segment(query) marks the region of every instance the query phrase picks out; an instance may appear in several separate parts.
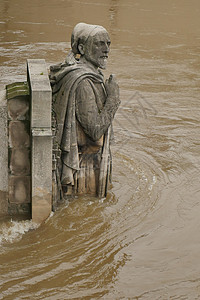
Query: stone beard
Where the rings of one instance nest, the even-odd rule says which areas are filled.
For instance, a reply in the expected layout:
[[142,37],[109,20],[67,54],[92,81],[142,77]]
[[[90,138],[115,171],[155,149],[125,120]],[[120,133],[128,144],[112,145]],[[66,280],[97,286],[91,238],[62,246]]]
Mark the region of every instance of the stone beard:
[[59,177],[62,187],[62,194],[65,199],[70,194],[90,194],[96,196],[102,197],[106,196],[111,170],[110,134],[112,125],[112,121],[120,103],[119,94],[119,88],[115,80],[114,76],[111,75],[105,82],[101,70],[106,68],[107,61],[110,48],[110,39],[108,33],[102,26],[79,23],[75,27],[72,33],[71,42],[71,50],[67,57],[65,62],[51,67],[50,70],[50,77],[53,94],[53,110],[56,123],[56,143],[59,147],[61,151],[61,158],[57,164]]

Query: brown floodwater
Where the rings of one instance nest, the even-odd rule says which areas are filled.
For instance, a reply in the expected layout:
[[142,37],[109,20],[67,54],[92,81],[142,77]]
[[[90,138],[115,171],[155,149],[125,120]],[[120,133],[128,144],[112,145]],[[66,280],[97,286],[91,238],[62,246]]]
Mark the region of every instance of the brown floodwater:
[[112,73],[116,74],[120,87],[122,103],[114,122],[115,142],[112,146],[113,160],[113,184],[106,199],[99,199],[88,197],[77,197],[68,205],[63,205],[43,224],[38,228],[30,221],[22,221],[2,220],[0,224],[0,299],[121,299],[174,299],[200,299],[200,110],[200,4],[199,0],[89,0],[85,1],[59,0],[0,0],[0,47],[1,51],[0,86],[16,81],[26,80],[26,58],[44,58],[48,66],[54,63],[63,61],[70,46],[70,36],[75,23],[82,22],[104,25],[110,33],[112,44],[108,66],[105,77]]

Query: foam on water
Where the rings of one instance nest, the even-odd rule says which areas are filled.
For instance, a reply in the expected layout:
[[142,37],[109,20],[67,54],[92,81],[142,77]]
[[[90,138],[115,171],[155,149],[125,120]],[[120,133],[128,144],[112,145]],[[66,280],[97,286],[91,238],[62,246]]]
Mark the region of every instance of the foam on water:
[[31,221],[33,220],[19,221],[12,221],[12,218],[11,221],[2,223],[0,227],[0,245],[4,244],[5,243],[12,243],[21,239],[23,235],[27,232],[31,230],[37,229],[39,225],[33,222]]

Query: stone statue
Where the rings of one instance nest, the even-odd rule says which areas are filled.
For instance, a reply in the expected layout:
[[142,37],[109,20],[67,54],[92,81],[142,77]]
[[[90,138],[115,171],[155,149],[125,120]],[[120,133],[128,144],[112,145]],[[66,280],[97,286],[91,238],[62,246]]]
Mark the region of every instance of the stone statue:
[[56,142],[61,151],[61,157],[58,165],[63,196],[73,193],[80,194],[85,194],[98,195],[102,197],[106,196],[107,188],[111,172],[111,164],[110,141],[112,121],[120,103],[119,94],[119,88],[112,74],[105,82],[101,70],[106,68],[107,61],[110,48],[110,39],[107,31],[102,26],[79,23],[75,27],[72,33],[71,40],[71,50],[67,57],[65,62],[57,65],[51,66],[50,71],[50,77],[53,94],[53,113],[56,120]]

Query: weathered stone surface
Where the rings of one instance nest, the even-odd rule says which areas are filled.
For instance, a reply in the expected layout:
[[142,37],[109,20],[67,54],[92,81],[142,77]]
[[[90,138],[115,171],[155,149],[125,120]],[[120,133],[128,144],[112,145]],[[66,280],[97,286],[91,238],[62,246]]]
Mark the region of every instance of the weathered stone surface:
[[7,131],[7,108],[6,95],[6,91],[5,89],[0,91],[0,129],[1,127],[0,134],[0,215],[4,215],[7,213],[8,201],[8,152]]
[[31,186],[32,194],[32,220],[35,222],[40,223],[46,219],[50,215],[52,208],[52,142],[51,119],[52,89],[51,89],[46,67],[45,60],[37,60],[28,60],[28,80],[31,90],[31,122],[32,144],[32,163],[31,167],[32,173],[32,188]]
[[8,100],[8,117],[13,120],[28,120],[29,118],[29,108],[30,102],[29,104],[30,98],[31,97],[25,96],[20,96],[22,97],[15,98]]
[[9,202],[12,203],[30,203],[30,176],[10,176],[9,179]]
[[23,215],[24,216],[26,217],[24,218],[30,218],[31,206],[31,204],[29,203],[10,203],[8,209],[8,214],[13,215],[11,216],[17,215],[18,217]]
[[[30,109],[30,96],[23,96],[29,92],[27,87],[27,83],[15,83],[7,86],[8,110],[8,144],[9,157],[8,161],[9,177],[8,181],[9,185],[8,202],[8,212],[12,214],[23,214],[28,212],[27,209],[30,208],[30,199],[31,194],[30,190],[30,184],[31,180],[30,173]],[[15,96],[15,98],[11,98]]]
[[39,190],[34,192],[36,193],[34,194],[41,194],[41,197],[37,196],[33,196],[32,199],[32,218],[33,222],[40,224],[41,223],[46,219],[49,217],[52,207],[51,200],[53,195],[46,190],[37,189]]
[[10,171],[12,175],[30,175],[30,150],[26,148],[20,149],[22,148],[14,148],[10,150]]
[[9,99],[17,97],[17,96],[28,95],[30,94],[29,87],[28,83],[26,82],[17,82],[10,84],[6,86],[6,98]]
[[10,121],[9,124],[9,146],[12,148],[19,148],[30,147],[30,135],[29,122],[27,121]]
[[8,211],[8,192],[0,190],[0,217],[3,216],[7,215]]
[[34,136],[32,140],[32,218],[35,223],[40,223],[47,218],[51,211],[52,207],[52,140],[51,136]]
[[38,127],[51,128],[51,113],[52,92],[50,84],[48,77],[47,68],[44,59],[30,59],[26,62],[28,62],[28,78],[30,83],[32,99],[31,102],[31,127],[33,128]]

